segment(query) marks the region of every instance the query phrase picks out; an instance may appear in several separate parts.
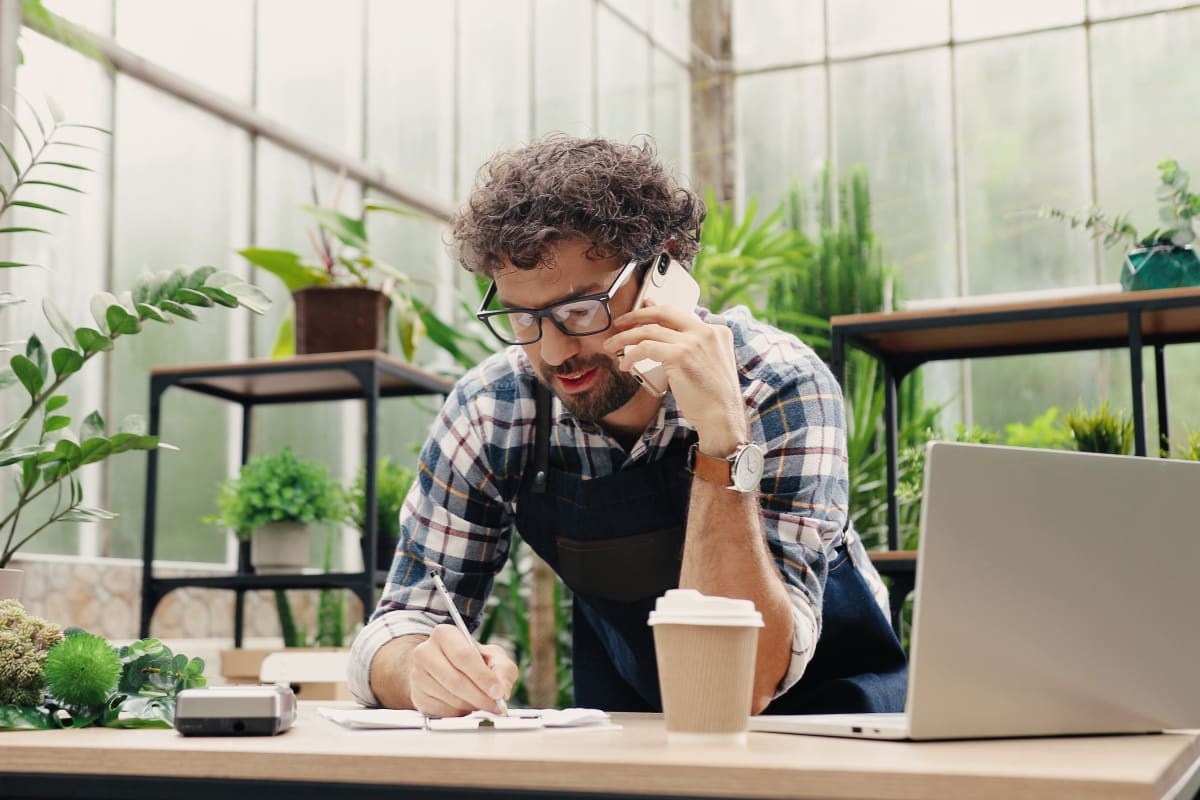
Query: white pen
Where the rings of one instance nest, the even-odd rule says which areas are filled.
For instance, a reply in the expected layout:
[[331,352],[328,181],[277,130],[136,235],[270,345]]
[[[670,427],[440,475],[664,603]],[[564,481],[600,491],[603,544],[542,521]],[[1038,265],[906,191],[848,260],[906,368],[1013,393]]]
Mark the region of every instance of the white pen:
[[[482,657],[482,652],[478,643],[471,635],[465,623],[455,605],[438,571],[433,571],[431,574],[436,587],[447,606],[454,623],[457,628]],[[508,706],[503,698],[496,699],[497,712],[503,716],[508,716]]]

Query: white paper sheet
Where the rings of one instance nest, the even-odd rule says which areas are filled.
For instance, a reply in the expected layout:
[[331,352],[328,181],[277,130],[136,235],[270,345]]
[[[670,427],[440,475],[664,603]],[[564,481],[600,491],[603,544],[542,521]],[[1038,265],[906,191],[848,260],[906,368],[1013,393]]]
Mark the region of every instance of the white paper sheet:
[[601,710],[581,708],[557,709],[510,709],[507,717],[486,711],[476,711],[463,717],[430,717],[413,710],[375,709],[358,708],[350,709],[322,707],[317,710],[324,717],[342,726],[353,729],[427,729],[433,731],[460,731],[487,728],[498,730],[524,730],[548,728],[573,728],[591,726],[611,727],[609,714]]

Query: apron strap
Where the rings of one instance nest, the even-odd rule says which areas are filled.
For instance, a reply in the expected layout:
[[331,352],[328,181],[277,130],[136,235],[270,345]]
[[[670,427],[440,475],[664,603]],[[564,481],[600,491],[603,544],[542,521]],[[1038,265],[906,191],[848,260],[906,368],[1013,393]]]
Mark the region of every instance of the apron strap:
[[549,463],[549,438],[551,422],[550,416],[551,408],[551,393],[540,381],[535,381],[535,426],[534,463],[535,473],[531,489],[534,494],[544,494],[547,486]]

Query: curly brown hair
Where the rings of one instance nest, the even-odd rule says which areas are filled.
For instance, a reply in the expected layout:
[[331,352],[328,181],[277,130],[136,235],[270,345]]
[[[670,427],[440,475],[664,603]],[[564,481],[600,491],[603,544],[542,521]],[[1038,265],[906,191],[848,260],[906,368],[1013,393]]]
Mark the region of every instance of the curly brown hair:
[[627,145],[600,138],[580,138],[556,134],[525,146],[498,154],[480,169],[474,190],[452,221],[450,249],[467,270],[491,276],[508,262],[520,269],[532,269],[546,262],[551,246],[566,240],[590,241],[588,258],[650,258],[670,243],[673,257],[688,265],[699,248],[699,232],[706,213],[704,203],[696,194],[680,185],[658,160],[655,149],[648,139],[640,145]]

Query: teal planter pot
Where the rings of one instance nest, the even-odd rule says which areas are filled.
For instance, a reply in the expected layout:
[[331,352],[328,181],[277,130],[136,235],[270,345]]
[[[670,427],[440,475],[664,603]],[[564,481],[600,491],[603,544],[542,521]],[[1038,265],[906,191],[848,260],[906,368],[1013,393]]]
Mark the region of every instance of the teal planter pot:
[[1123,289],[1129,291],[1176,288],[1200,285],[1200,258],[1192,248],[1172,245],[1156,245],[1132,250],[1127,255],[1123,264],[1120,280]]

